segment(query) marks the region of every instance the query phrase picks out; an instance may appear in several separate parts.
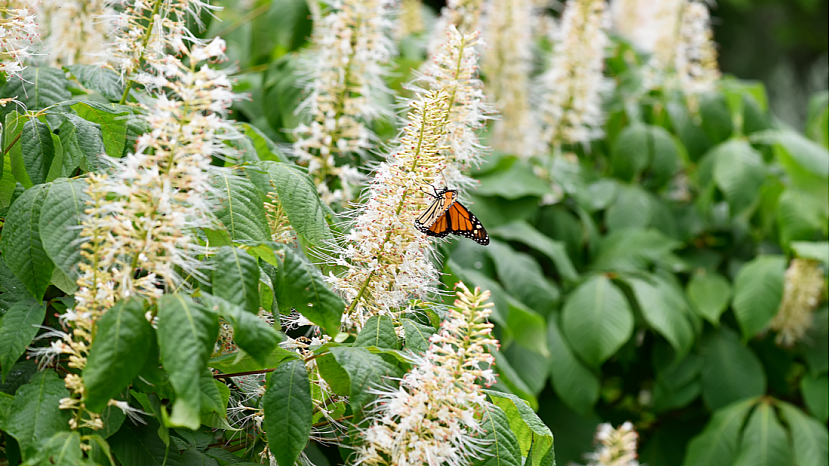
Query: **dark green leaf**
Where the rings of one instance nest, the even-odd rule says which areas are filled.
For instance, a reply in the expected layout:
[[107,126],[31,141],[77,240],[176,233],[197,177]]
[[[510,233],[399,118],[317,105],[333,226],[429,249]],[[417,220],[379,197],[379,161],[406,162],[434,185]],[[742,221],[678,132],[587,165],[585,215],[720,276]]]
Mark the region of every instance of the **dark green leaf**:
[[214,295],[230,302],[253,314],[257,314],[259,310],[259,293],[258,289],[259,279],[259,269],[257,260],[241,249],[229,246],[224,246],[219,249],[214,257],[214,264],[212,284]]
[[115,102],[120,100],[124,91],[124,86],[123,81],[116,72],[106,67],[91,65],[76,64],[66,67],[85,88],[97,91],[104,97],[109,100]]
[[703,399],[711,409],[716,410],[733,402],[748,398],[762,395],[766,388],[766,376],[762,366],[756,355],[749,349],[742,345],[735,332],[722,326],[702,342],[701,353],[704,357],[701,375],[703,387]]
[[100,125],[90,122],[73,114],[63,113],[64,120],[59,128],[59,136],[64,153],[64,163],[65,171],[71,172],[85,161],[87,166],[90,170],[99,171],[103,168],[103,163],[100,157],[106,153]]
[[330,335],[335,335],[339,332],[341,316],[345,309],[345,304],[342,299],[329,288],[319,270],[302,257],[295,253],[289,248],[284,248],[285,256],[282,268],[279,270],[280,282],[278,287],[277,298],[280,312],[287,313],[294,309],[315,324],[321,327]]
[[683,466],[731,466],[738,451],[738,442],[744,421],[750,409],[757,402],[753,400],[747,400],[732,404],[716,411],[702,432],[695,437],[689,444]]
[[762,156],[745,141],[734,139],[723,143],[713,148],[709,156],[714,157],[714,168],[713,175],[715,184],[724,194],[730,206],[733,216],[739,214],[756,202],[758,192],[766,175],[766,169],[764,165]]
[[702,364],[702,357],[692,353],[677,364],[672,364],[657,373],[654,390],[654,409],[660,412],[685,406],[699,396],[702,390],[699,376]]
[[152,327],[145,317],[145,305],[143,301],[135,299],[129,299],[118,303],[105,313],[98,321],[94,344],[91,348],[87,363],[83,372],[83,377],[86,394],[85,402],[88,409],[94,412],[101,412],[109,400],[116,397],[142,369],[149,353],[154,332]]
[[39,229],[45,250],[49,257],[62,272],[74,282],[77,277],[77,265],[81,260],[79,242],[80,237],[80,220],[86,207],[85,203],[90,197],[85,191],[87,184],[84,180],[71,180],[63,179],[54,181],[42,205],[39,222]]
[[655,202],[650,194],[639,186],[632,186],[622,185],[618,190],[618,194],[611,205],[607,210],[605,214],[605,221],[609,231],[617,231],[629,228],[644,228],[648,227],[652,220],[653,211],[655,210]]
[[687,295],[697,313],[715,326],[719,324],[720,316],[727,308],[732,295],[732,290],[729,281],[720,275],[716,273],[700,270],[692,277],[687,286]]
[[648,230],[634,229],[632,230],[620,230],[611,233],[604,238],[599,246],[592,268],[598,270],[637,270],[644,269],[650,263],[664,261],[671,252],[682,244],[671,239],[656,230]]
[[364,348],[332,347],[331,352],[337,362],[348,375],[350,383],[350,398],[352,410],[361,418],[365,408],[373,396],[368,390],[372,386],[377,387],[389,382],[385,378],[392,377],[399,377],[403,374],[398,368],[388,363],[378,355],[373,354]]
[[791,189],[787,189],[779,196],[776,213],[779,230],[780,243],[785,246],[795,240],[810,240],[817,239],[817,232],[827,231],[827,210],[822,201],[817,200],[815,196]]
[[547,358],[550,354],[548,350],[546,338],[547,330],[545,319],[540,315],[522,304],[513,298],[508,296],[509,308],[507,323],[507,327],[516,344]]
[[212,182],[217,190],[218,201],[221,205],[214,215],[223,223],[234,240],[245,240],[262,242],[271,240],[264,206],[261,197],[255,186],[247,179],[233,175],[228,171],[214,171]]
[[289,161],[282,153],[276,144],[266,135],[262,131],[256,127],[247,123],[239,123],[236,125],[243,129],[243,133],[251,139],[259,159],[263,161],[268,161],[288,163]]
[[5,97],[15,97],[17,101],[23,104],[28,111],[37,111],[53,105],[71,99],[71,94],[67,89],[69,83],[63,71],[55,68],[39,68],[29,66],[19,74],[22,79],[11,79],[7,81],[2,93]]
[[566,299],[562,313],[562,329],[565,337],[577,355],[590,366],[597,367],[617,351],[630,338],[633,328],[633,316],[627,300],[620,290],[615,287],[607,277],[600,275],[589,279],[576,288]]
[[305,363],[300,360],[292,360],[279,365],[269,379],[269,385],[263,398],[264,416],[264,426],[267,433],[272,455],[276,458],[278,464],[284,466],[292,466],[308,442],[309,434],[311,430],[313,408],[310,385]]
[[648,324],[668,341],[675,350],[677,360],[681,360],[692,347],[695,337],[694,330],[686,317],[687,309],[686,303],[682,296],[677,296],[671,286],[660,279],[652,276],[650,280],[635,278],[627,278],[627,282],[631,287],[642,314]]
[[555,318],[551,318],[548,322],[548,340],[551,354],[550,363],[550,381],[556,394],[570,407],[577,412],[585,414],[589,413],[598,399],[600,391],[600,380],[576,358],[562,335]]
[[552,192],[550,185],[535,175],[530,167],[524,161],[516,160],[509,168],[481,177],[479,186],[475,194],[479,196],[498,196],[509,200],[513,200],[528,196],[541,197]]
[[744,430],[741,441],[737,458],[733,464],[737,466],[784,466],[793,465],[793,454],[789,445],[786,431],[776,417],[774,410],[767,402],[761,402],[751,415]]
[[553,262],[562,278],[568,281],[574,281],[578,278],[578,274],[571,261],[562,242],[553,240],[532,227],[528,222],[520,221],[497,227],[491,231],[491,235],[500,237],[506,240],[520,242],[535,249],[549,257]]
[[[50,129],[48,125],[35,118],[30,118],[23,121],[19,142],[15,144],[9,152],[15,179],[25,187],[45,183],[55,154],[55,147]],[[17,168],[22,166],[23,170]]]
[[621,131],[614,142],[612,150],[610,162],[615,174],[622,179],[626,180],[630,180],[636,175],[644,170],[648,165],[650,157],[648,130],[648,126],[641,124],[632,124]]
[[372,316],[366,322],[363,329],[360,331],[353,344],[354,347],[365,347],[374,346],[380,348],[400,349],[401,346],[396,334],[394,324],[389,316]]
[[735,280],[734,296],[732,304],[735,315],[741,328],[744,340],[747,340],[765,328],[777,312],[782,298],[784,287],[784,273],[786,266],[786,259],[782,256],[765,256],[761,255],[743,265]]
[[234,340],[240,348],[250,355],[256,362],[265,365],[274,353],[279,343],[285,338],[271,326],[254,314],[247,312],[237,305],[220,298],[205,294],[204,298],[209,305],[234,327]]
[[195,429],[200,425],[199,416],[200,410],[199,381],[200,375],[206,366],[218,333],[217,315],[205,307],[192,301],[188,296],[176,294],[162,296],[158,306],[158,339],[164,367],[170,376],[170,381],[177,395],[170,420],[172,424]]
[[81,449],[81,440],[79,432],[58,432],[49,439],[33,457],[29,458],[30,464],[46,464],[60,466],[92,465],[83,459],[83,452]]
[[68,422],[70,415],[68,411],[59,409],[60,399],[70,396],[63,382],[53,371],[37,372],[29,382],[18,389],[10,409],[10,414],[6,421],[6,432],[17,440],[24,458],[30,456],[57,432],[69,430]]
[[430,337],[437,332],[433,327],[424,325],[409,319],[403,319],[402,323],[405,333],[405,337],[404,348],[408,350],[412,351],[416,354],[423,354],[428,350],[430,343]]
[[522,466],[522,458],[519,443],[514,432],[511,430],[509,420],[503,411],[496,405],[485,405],[481,423],[484,431],[481,436],[482,441],[488,442],[487,454],[483,454],[483,458],[473,461],[472,466]]
[[31,343],[44,319],[46,312],[46,305],[31,298],[27,298],[14,304],[0,321],[0,339],[3,343],[0,347],[0,366],[2,366],[2,377],[4,381],[17,360],[25,351],[27,346]]
[[294,358],[298,357],[296,352],[290,351],[277,346],[265,359],[263,363],[256,362],[252,356],[243,352],[230,353],[211,358],[208,365],[219,370],[224,373],[229,374],[233,373],[255,371],[274,367],[287,358]]
[[70,106],[77,114],[81,118],[91,123],[98,125],[102,135],[104,147],[108,156],[115,158],[120,158],[123,154],[126,142],[127,124],[131,114],[125,110],[120,110],[93,102],[75,102]]
[[807,374],[802,378],[800,386],[802,396],[811,414],[824,423],[827,422],[830,409],[828,401],[830,398],[830,384],[827,374],[817,377]]
[[493,240],[487,250],[496,266],[497,273],[507,292],[514,296],[541,315],[546,315],[554,309],[558,301],[559,291],[555,286],[544,278],[544,273],[540,265],[529,255],[515,251],[503,243]]
[[492,402],[504,412],[511,430],[516,436],[520,449],[521,455],[528,458],[530,462],[525,464],[529,466],[542,466],[545,459],[553,448],[553,436],[550,430],[534,412],[525,401],[511,394],[503,393],[490,390],[485,390]]
[[181,454],[176,450],[168,447],[158,435],[159,423],[152,419],[145,419],[146,425],[141,424],[135,425],[128,422],[124,424],[120,430],[109,439],[109,443],[115,456],[123,465],[138,466],[185,466],[181,461]]
[[[822,466],[828,464],[828,434],[825,426],[806,415],[798,408],[786,402],[781,401],[776,403],[782,414],[784,420],[789,427],[792,440],[795,463],[799,466]],[[827,380],[825,376],[825,384]]]

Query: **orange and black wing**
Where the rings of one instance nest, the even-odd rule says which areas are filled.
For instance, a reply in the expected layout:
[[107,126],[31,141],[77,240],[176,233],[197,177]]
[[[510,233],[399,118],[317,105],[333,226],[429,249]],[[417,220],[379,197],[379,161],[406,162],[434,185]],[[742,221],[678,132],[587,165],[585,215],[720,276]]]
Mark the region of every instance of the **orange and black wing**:
[[447,226],[446,219],[446,212],[455,202],[457,198],[457,190],[445,190],[439,192],[435,195],[435,199],[430,205],[415,221],[416,228],[430,236],[446,237],[450,231],[445,231]]
[[[480,221],[465,207],[456,201],[449,208],[444,216],[447,225],[445,230],[441,231],[441,236],[445,236],[449,233],[467,237],[482,245],[489,245],[489,236]],[[437,231],[432,235],[438,236]]]

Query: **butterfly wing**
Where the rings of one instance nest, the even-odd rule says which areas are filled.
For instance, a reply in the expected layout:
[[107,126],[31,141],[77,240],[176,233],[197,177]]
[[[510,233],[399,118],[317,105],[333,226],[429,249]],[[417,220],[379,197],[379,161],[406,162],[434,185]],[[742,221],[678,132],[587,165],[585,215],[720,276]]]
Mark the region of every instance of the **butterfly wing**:
[[457,198],[457,191],[444,189],[436,194],[435,199],[425,211],[415,221],[416,228],[428,235],[442,237],[447,236],[448,232],[443,232],[446,228],[447,222],[445,215],[447,211],[455,202]]
[[450,206],[445,215],[448,227],[448,232],[469,238],[482,245],[489,245],[489,236],[481,223],[468,209],[456,201]]

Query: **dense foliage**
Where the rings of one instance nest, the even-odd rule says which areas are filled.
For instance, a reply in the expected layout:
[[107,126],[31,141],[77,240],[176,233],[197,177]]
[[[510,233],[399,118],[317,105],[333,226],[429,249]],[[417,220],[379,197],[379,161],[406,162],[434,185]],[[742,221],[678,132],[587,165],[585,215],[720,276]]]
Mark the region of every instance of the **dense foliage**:
[[[292,147],[305,116],[298,108],[308,92],[297,80],[317,15],[304,0],[260,0],[224,3],[216,18],[203,11],[201,37],[223,36],[234,71],[234,91],[249,95],[231,106],[234,123],[205,136],[180,129],[200,118],[187,113],[163,127],[192,146],[214,136],[221,148],[204,165],[205,205],[175,196],[200,182],[174,140],[151,144],[141,137],[157,130],[147,118],[167,101],[110,69],[92,65],[30,66],[3,84],[0,97],[19,100],[0,109],[4,163],[0,169],[0,314],[0,423],[6,464],[74,464],[173,465],[395,463],[394,448],[372,450],[365,442],[394,433],[406,416],[386,416],[385,404],[410,406],[415,418],[433,421],[414,442],[438,432],[461,445],[468,416],[481,424],[470,449],[478,464],[546,466],[581,460],[600,422],[633,423],[640,435],[639,460],[650,465],[823,465],[828,460],[828,309],[826,287],[828,260],[828,96],[814,96],[804,131],[781,124],[769,111],[765,88],[758,83],[723,77],[711,91],[688,96],[674,86],[650,86],[649,55],[613,34],[605,50],[601,137],[521,153],[499,146],[456,180],[477,180],[462,199],[490,232],[486,248],[459,236],[433,241],[428,259],[440,272],[440,294],[432,302],[408,296],[393,312],[376,314],[354,327],[349,319],[375,272],[370,272],[356,298],[337,281],[359,260],[331,245],[350,251],[355,215],[346,203],[330,202],[329,175],[317,175]],[[426,58],[426,31],[399,37],[393,71],[382,77],[398,98],[416,96],[408,122],[428,121],[430,107],[452,110],[436,92],[423,97],[406,86]],[[368,175],[383,162],[400,129],[391,95],[382,95],[384,111],[368,124],[379,139],[359,157],[348,159]],[[170,240],[158,251],[129,245],[123,223],[81,224],[82,219],[130,210],[147,193],[142,212],[129,220],[141,234]],[[141,169],[111,162],[145,150],[175,186],[149,184]],[[535,38],[528,72],[543,77],[552,45],[548,36]],[[160,86],[185,100],[177,85],[201,60],[186,52],[180,77]],[[105,284],[126,289],[135,292],[95,309]],[[400,393],[415,393],[429,379],[435,404],[422,407]],[[90,346],[54,349],[63,331]],[[154,227],[181,214],[181,230],[160,231]],[[178,247],[187,252],[160,266],[152,262]],[[356,205],[368,205],[374,191],[355,189]],[[108,274],[109,280],[84,282],[90,271]],[[189,229],[192,249],[176,240]],[[445,367],[456,367],[467,376],[453,379]],[[472,402],[466,409],[451,403],[467,396]],[[87,328],[75,315],[95,315]],[[123,187],[111,187],[116,178],[132,180]],[[105,268],[90,258],[112,260]]]

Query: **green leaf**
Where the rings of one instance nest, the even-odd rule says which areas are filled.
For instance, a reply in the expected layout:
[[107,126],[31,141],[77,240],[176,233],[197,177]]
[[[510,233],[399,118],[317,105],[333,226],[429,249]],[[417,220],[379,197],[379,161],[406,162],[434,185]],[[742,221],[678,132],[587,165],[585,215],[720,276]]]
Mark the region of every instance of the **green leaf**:
[[811,374],[818,375],[827,372],[830,367],[830,333],[828,330],[829,321],[828,316],[828,306],[825,304],[813,314],[813,321],[804,337],[798,344],[801,353],[806,361]]
[[644,170],[648,165],[650,157],[648,126],[638,123],[634,123],[624,128],[619,134],[614,142],[612,149],[610,162],[615,174],[620,178],[624,180],[630,180],[636,175]]
[[733,215],[739,214],[756,202],[758,192],[766,176],[766,171],[761,154],[751,147],[747,141],[732,139],[713,148],[709,156],[714,157],[714,168],[713,175],[715,184],[724,193]]
[[700,395],[702,389],[699,376],[702,364],[702,357],[692,353],[678,363],[672,364],[658,372],[655,380],[653,408],[658,412],[662,412],[686,406]]
[[142,369],[149,353],[154,332],[152,327],[145,317],[145,302],[135,299],[128,299],[117,303],[98,320],[94,343],[91,347],[87,363],[83,372],[83,379],[86,390],[85,404],[87,408],[94,412],[100,413],[106,406],[109,400],[116,397]]
[[266,364],[279,343],[285,339],[281,334],[256,315],[246,311],[236,304],[205,293],[203,296],[208,304],[234,327],[234,340],[241,349],[252,356],[255,361],[261,364]]
[[327,218],[329,211],[321,200],[313,183],[307,174],[289,164],[265,161],[248,170],[248,175],[264,197],[274,192],[286,215],[296,233],[314,246],[324,246],[331,243],[334,238],[328,225]]
[[664,261],[671,251],[679,247],[681,243],[671,239],[656,230],[628,229],[613,232],[607,235],[600,244],[593,265],[594,270],[610,270],[614,271],[627,270],[640,270],[646,268],[649,263]]
[[123,81],[115,71],[105,67],[94,65],[75,64],[66,67],[85,88],[97,91],[104,97],[109,100],[115,102],[120,101],[124,91],[124,85]]
[[733,131],[733,123],[729,108],[722,94],[718,93],[709,93],[701,96],[699,110],[701,118],[701,125],[703,129],[714,143],[718,143],[729,138]]
[[600,389],[600,380],[577,359],[563,337],[555,318],[549,318],[548,323],[548,341],[551,355],[550,359],[550,381],[556,394],[571,408],[579,413],[587,415],[591,410],[599,397]]
[[828,150],[820,145],[808,139],[799,133],[791,130],[775,131],[774,137],[778,145],[800,166],[811,173],[826,179],[830,176],[830,161],[828,161]]
[[508,297],[509,305],[509,311],[507,323],[507,327],[516,344],[547,358],[550,354],[547,346],[546,335],[547,331],[545,319],[540,315],[522,304],[511,297]]
[[649,280],[631,277],[625,280],[631,287],[643,316],[648,324],[668,341],[676,353],[676,360],[680,360],[687,354],[694,342],[695,336],[694,331],[685,314],[687,306],[682,296],[677,296],[673,289],[661,279],[652,276]]
[[475,194],[479,196],[498,196],[509,200],[513,200],[528,196],[541,197],[552,192],[550,185],[535,175],[529,165],[522,161],[516,160],[507,168],[479,178],[480,184]]
[[402,376],[402,370],[388,363],[378,355],[373,354],[364,348],[332,347],[330,351],[336,361],[349,376],[350,398],[352,410],[358,417],[362,417],[365,409],[370,400],[374,397],[369,391],[369,387],[378,387],[387,382],[386,378]]
[[109,157],[119,158],[123,155],[126,143],[127,129],[127,125],[131,115],[128,111],[115,109],[95,102],[73,102],[70,107],[77,113],[78,117],[95,124],[100,128],[106,153]]
[[39,222],[39,226],[44,250],[59,269],[74,282],[77,277],[77,264],[81,261],[80,248],[78,244],[80,237],[80,223],[89,195],[84,191],[88,185],[84,180],[75,180],[61,179],[53,182],[42,204]]
[[818,377],[807,374],[801,379],[800,388],[803,399],[809,410],[816,418],[825,423],[828,421],[828,412],[830,409],[828,401],[830,398],[830,386],[827,373]]
[[697,313],[715,326],[719,324],[721,314],[725,311],[729,304],[732,294],[732,289],[729,281],[719,274],[703,270],[699,270],[691,279],[687,286],[687,295]]
[[797,241],[791,243],[790,246],[798,257],[816,259],[828,265],[828,257],[830,257],[830,243],[826,242],[809,242]]
[[763,394],[766,388],[766,376],[758,357],[749,349],[742,345],[735,332],[723,326],[707,337],[701,344],[701,353],[704,357],[701,375],[703,387],[703,399],[711,409],[716,410],[733,402],[747,398],[759,396]]
[[619,187],[617,195],[610,207],[606,210],[605,217],[605,223],[610,231],[617,231],[629,228],[644,228],[648,227],[652,220],[653,212],[655,209],[655,203],[650,194],[642,188],[638,186],[633,186],[623,185]]
[[[777,401],[776,405],[780,410],[784,420],[789,427],[792,439],[795,464],[799,466],[820,466],[828,464],[828,435],[826,427],[803,413],[799,408],[786,402]],[[825,376],[825,385],[827,380]]]
[[495,263],[497,272],[506,291],[540,314],[547,315],[555,308],[559,297],[559,290],[551,283],[544,278],[544,273],[541,266],[529,255],[515,251],[503,243],[496,241],[492,241],[487,251]]
[[426,352],[430,345],[430,337],[436,333],[436,329],[430,326],[424,325],[409,319],[402,319],[402,325],[405,332],[404,349],[409,350],[417,354],[422,354]]
[[491,236],[496,236],[509,241],[515,241],[520,242],[544,254],[552,260],[560,276],[567,281],[574,281],[578,278],[578,274],[568,255],[563,242],[553,240],[540,232],[524,221],[520,221],[497,227],[491,231]]
[[502,391],[513,393],[528,402],[535,411],[539,408],[538,400],[532,390],[513,367],[503,351],[490,351],[495,359],[495,369],[498,375],[497,382],[495,388]]
[[779,196],[776,212],[780,241],[781,245],[787,245],[794,240],[808,240],[817,239],[819,232],[827,231],[827,211],[820,201],[813,196],[797,190],[787,189]]
[[0,347],[0,364],[4,381],[17,360],[25,351],[27,346],[31,343],[44,319],[46,312],[46,304],[31,298],[27,298],[14,304],[0,321],[0,339],[3,343]]
[[607,277],[598,274],[584,282],[567,297],[562,312],[562,331],[577,355],[591,367],[598,367],[621,347],[631,335],[633,328],[633,316],[627,300],[620,290],[615,287]]
[[63,113],[64,120],[59,128],[58,134],[64,153],[64,165],[70,173],[84,161],[90,170],[99,171],[103,169],[102,155],[106,154],[102,133],[99,125],[88,121],[73,114]]
[[793,464],[793,453],[790,448],[785,430],[778,420],[772,407],[767,402],[761,402],[750,416],[743,433],[737,458],[733,464],[737,466],[784,466]]
[[365,347],[374,346],[380,348],[400,349],[401,346],[396,334],[394,324],[391,318],[387,316],[372,316],[366,322],[363,329],[360,331],[353,344],[354,347]]
[[196,429],[200,426],[199,416],[200,410],[199,381],[200,375],[206,366],[218,333],[217,315],[205,307],[192,301],[189,297],[177,293],[162,296],[158,305],[158,339],[164,367],[169,374],[170,380],[177,396],[170,420],[173,425]]
[[124,424],[121,429],[108,440],[113,453],[121,464],[133,466],[184,466],[179,451],[166,445],[158,435],[159,423],[152,419],[145,419],[146,425],[141,424],[135,425],[129,422]]
[[826,148],[830,142],[827,135],[830,131],[830,107],[828,103],[830,96],[827,91],[820,91],[810,97],[805,133],[810,139],[820,144]]
[[218,201],[222,205],[215,213],[216,217],[223,223],[234,240],[246,240],[260,242],[270,241],[270,234],[263,202],[255,186],[248,180],[240,176],[236,176],[225,170],[221,171],[213,171],[212,183],[217,190]]
[[15,179],[25,187],[45,183],[55,154],[55,148],[51,131],[48,125],[35,118],[29,118],[24,121],[21,129],[19,142],[14,144],[9,152]]
[[53,371],[37,372],[27,384],[19,388],[10,409],[10,414],[6,421],[6,432],[17,440],[24,458],[30,456],[37,450],[57,432],[69,430],[69,422],[70,412],[59,409],[60,399],[70,396],[63,382]]
[[484,390],[494,404],[504,412],[511,430],[515,434],[523,457],[528,457],[531,461],[525,464],[529,466],[542,466],[544,459],[553,448],[553,436],[550,430],[532,410],[525,401],[511,394],[503,393],[491,390]]
[[300,360],[292,360],[279,365],[269,379],[269,385],[263,398],[264,416],[264,424],[272,454],[276,459],[279,465],[292,466],[307,444],[312,424],[312,412],[313,406],[308,375],[304,362]]
[[722,408],[716,411],[702,432],[695,437],[689,444],[683,466],[731,466],[738,451],[738,442],[744,421],[749,411],[757,400],[744,400]]
[[497,406],[488,404],[484,406],[481,423],[484,432],[478,437],[487,444],[486,453],[482,453],[483,458],[473,461],[472,466],[522,466],[522,458],[518,441],[504,412]]
[[88,465],[92,464],[83,460],[83,453],[81,449],[81,440],[79,432],[58,432],[50,438],[26,464],[46,464],[60,466],[67,466]]
[[284,248],[285,256],[282,268],[279,269],[280,281],[277,294],[277,300],[281,312],[287,314],[291,309],[295,309],[313,323],[321,327],[330,335],[335,335],[339,333],[341,316],[346,306],[342,299],[329,288],[319,270],[302,257],[295,253],[289,248]]
[[71,99],[71,94],[67,89],[69,83],[62,70],[54,68],[46,68],[28,67],[20,73],[20,79],[11,79],[7,81],[2,91],[2,95],[6,97],[14,97],[29,111],[38,111],[58,103]]
[[256,371],[274,367],[285,359],[298,357],[297,353],[277,346],[264,360],[262,363],[258,362],[249,354],[244,351],[226,354],[209,359],[208,366],[227,374],[242,372]]
[[784,285],[784,274],[786,266],[786,259],[782,256],[767,256],[761,255],[743,265],[735,280],[734,295],[732,306],[742,332],[744,341],[748,340],[764,329],[777,312],[783,295]]
[[12,404],[14,400],[14,396],[9,394],[0,392],[0,430],[6,430],[6,421],[10,413],[10,409]]
[[227,246],[222,246],[217,252],[213,259],[214,263],[212,285],[214,295],[239,306],[246,311],[256,315],[259,310],[259,293],[258,289],[259,279],[259,267],[256,259],[252,257],[245,251],[235,247]]
[[271,161],[276,162],[289,163],[289,161],[282,153],[275,143],[257,127],[246,123],[237,123],[238,127],[242,128],[242,132],[251,139],[259,159],[263,161]]
[[215,380],[210,369],[206,367],[201,372],[199,380],[200,404],[200,413],[204,416],[214,413],[223,418],[227,418],[227,398],[223,397],[218,385],[224,386],[229,395],[229,388],[223,383]]

